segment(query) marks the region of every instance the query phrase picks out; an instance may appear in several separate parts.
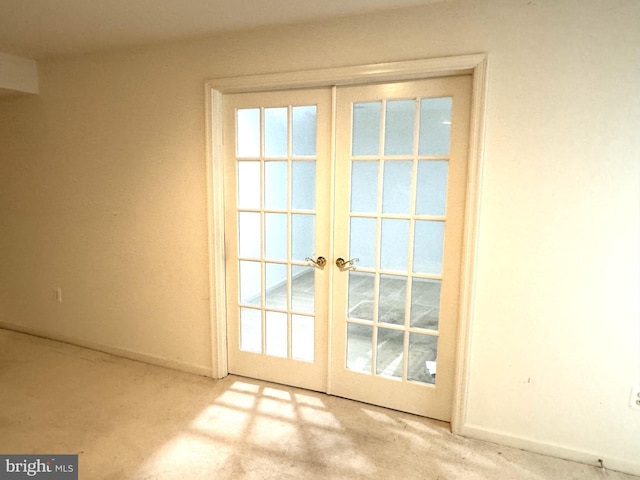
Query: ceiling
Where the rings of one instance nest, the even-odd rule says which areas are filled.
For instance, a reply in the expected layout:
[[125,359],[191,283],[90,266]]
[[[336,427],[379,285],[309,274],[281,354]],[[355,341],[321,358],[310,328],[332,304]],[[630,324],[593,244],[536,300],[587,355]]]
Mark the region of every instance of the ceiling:
[[35,59],[84,53],[142,44],[149,44],[198,37],[263,26],[286,24],[442,2],[448,0],[0,0],[0,52],[23,56]]

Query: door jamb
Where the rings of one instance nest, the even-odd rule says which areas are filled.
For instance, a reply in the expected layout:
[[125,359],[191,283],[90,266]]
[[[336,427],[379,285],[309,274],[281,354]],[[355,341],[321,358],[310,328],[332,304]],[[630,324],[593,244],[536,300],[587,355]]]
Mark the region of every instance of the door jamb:
[[487,54],[473,54],[461,56],[303,71],[211,79],[205,82],[206,167],[207,185],[211,346],[211,377],[222,378],[228,374],[227,367],[224,208],[224,169],[222,137],[222,103],[224,94],[264,91],[340,86],[410,80],[466,74],[473,76],[469,137],[468,170],[463,240],[456,360],[451,424],[453,433],[461,434],[466,419],[470,350],[470,334],[474,313],[475,258],[477,253],[483,156],[482,149],[487,81]]

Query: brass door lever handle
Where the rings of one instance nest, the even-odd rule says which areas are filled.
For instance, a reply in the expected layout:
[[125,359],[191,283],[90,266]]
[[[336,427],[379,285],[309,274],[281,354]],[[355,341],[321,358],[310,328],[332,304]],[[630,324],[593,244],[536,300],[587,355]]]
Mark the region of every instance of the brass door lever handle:
[[305,260],[311,262],[316,266],[320,268],[323,268],[326,264],[326,260],[323,256],[319,256],[316,260],[310,257],[305,258]]
[[346,261],[342,258],[341,257],[337,259],[335,263],[338,268],[343,269],[347,268],[351,266],[355,263],[359,261],[359,258],[354,258]]

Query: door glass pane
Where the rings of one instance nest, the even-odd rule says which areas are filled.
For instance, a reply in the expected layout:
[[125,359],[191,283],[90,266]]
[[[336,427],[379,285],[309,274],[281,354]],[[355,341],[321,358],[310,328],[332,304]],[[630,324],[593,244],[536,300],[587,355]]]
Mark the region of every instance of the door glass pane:
[[372,339],[373,329],[371,326],[348,323],[347,326],[347,367],[348,369],[365,373],[371,373],[372,347]]
[[381,102],[371,102],[369,103],[355,103],[353,106],[353,122],[352,145],[352,155],[356,156],[365,155],[377,155],[379,151],[380,133],[380,124]]
[[444,234],[444,222],[434,221],[416,221],[415,226],[414,260],[413,271],[417,273],[442,274],[442,269]]
[[378,321],[398,325],[404,325],[405,321],[405,310],[407,277],[403,276],[389,275],[380,275]]
[[366,161],[352,161],[351,191],[351,212],[364,213],[377,213],[377,207],[378,162]]
[[287,209],[287,161],[265,162],[265,183],[264,187],[265,197],[265,209]]
[[292,260],[299,261],[305,261],[305,258],[315,255],[315,245],[314,241],[315,237],[315,215],[299,214],[292,214]]
[[410,203],[412,171],[412,161],[386,161],[384,165],[383,190],[383,202],[382,207],[383,213],[406,214],[410,214]]
[[435,384],[436,380],[436,365],[438,337],[434,336],[415,333],[410,333],[409,342],[409,347],[408,380],[431,384]]
[[348,283],[348,318],[366,320],[373,321],[374,297],[374,284],[375,278],[374,274],[349,271]]
[[240,308],[240,350],[257,353],[262,353],[262,331],[261,312],[260,310],[245,308]]
[[445,215],[446,207],[447,186],[448,172],[448,161],[418,161],[416,209],[417,215]]
[[247,258],[260,258],[260,241],[261,237],[260,232],[260,213],[255,212],[239,212],[239,256]]
[[286,358],[288,353],[288,335],[287,314],[278,312],[266,311],[265,325],[266,333],[265,337],[266,343],[266,353],[268,355]]
[[380,264],[382,269],[401,271],[407,271],[408,240],[409,224],[409,220],[383,219],[382,222],[381,247],[381,255]]
[[427,98],[421,100],[420,122],[419,143],[419,155],[448,155],[449,151],[451,122],[452,97],[446,97],[444,98]]
[[441,282],[442,281],[418,278],[413,278],[412,282],[411,305],[410,323],[411,327],[415,327],[436,330],[438,329],[439,321]]
[[350,221],[350,243],[349,258],[359,258],[358,266],[365,268],[373,268],[375,265],[376,233],[376,219],[370,218],[365,218],[353,217]]
[[244,261],[239,261],[240,283],[240,303],[248,305],[261,305],[261,262]]
[[287,118],[288,112],[288,108],[285,107],[281,108],[264,108],[264,122],[265,130],[264,145],[266,157],[287,157],[287,130],[288,122]]
[[245,209],[260,209],[260,196],[261,190],[260,167],[260,162],[244,162],[237,162],[238,172],[238,208]]
[[292,208],[295,210],[315,210],[316,165],[315,161],[296,161],[292,163]]
[[265,263],[266,290],[265,295],[265,307],[283,310],[287,309],[288,286],[287,277],[287,265],[283,264]]
[[292,108],[292,146],[293,156],[316,156],[316,105],[310,106],[301,106]]
[[287,214],[279,214],[267,213],[265,216],[265,256],[270,259],[277,259],[286,260],[287,256]]
[[386,105],[385,138],[385,155],[409,155],[413,153],[414,122],[416,101],[414,100],[389,100]]
[[238,158],[254,158],[260,156],[260,108],[252,109],[239,109],[237,112],[237,146],[236,150]]
[[315,293],[315,267],[299,266],[292,266],[292,277],[291,281],[292,287],[291,310],[306,313],[314,313]]
[[376,373],[385,376],[402,378],[403,362],[404,338],[404,331],[393,330],[384,328],[379,328],[377,342],[377,358]]
[[298,360],[309,362],[314,362],[314,317],[298,315],[292,315],[292,358]]

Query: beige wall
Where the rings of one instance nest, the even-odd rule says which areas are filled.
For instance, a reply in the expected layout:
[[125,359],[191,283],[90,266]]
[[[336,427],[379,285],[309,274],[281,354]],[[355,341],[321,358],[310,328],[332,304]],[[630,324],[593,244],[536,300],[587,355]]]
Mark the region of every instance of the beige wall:
[[7,54],[0,52],[0,96],[24,94],[38,94],[38,81],[37,66],[34,60]]
[[[459,0],[422,8],[316,24],[268,29],[190,42],[39,62],[41,95],[0,100],[0,322],[117,351],[129,352],[195,372],[208,372],[210,363],[204,110],[204,82],[207,78],[486,52],[489,56],[489,79],[476,289],[471,336],[471,366],[465,429],[468,434],[595,463],[601,457],[609,467],[640,473],[640,412],[628,408],[630,385],[640,383],[639,272],[640,97],[637,92],[640,75],[640,2],[620,0]],[[63,288],[63,303],[55,301],[55,288]]]

